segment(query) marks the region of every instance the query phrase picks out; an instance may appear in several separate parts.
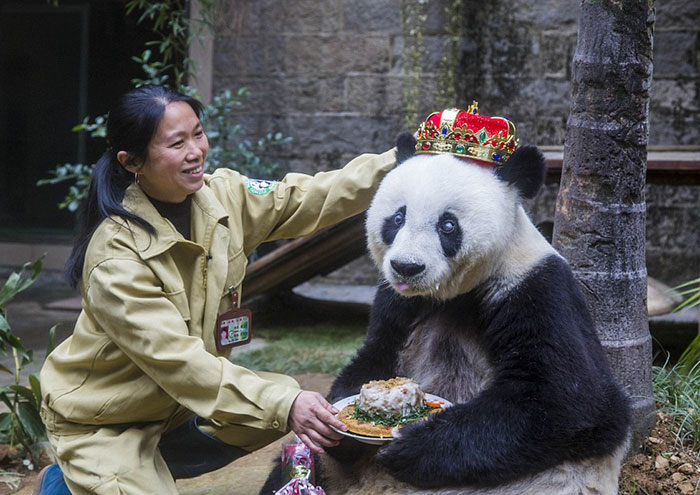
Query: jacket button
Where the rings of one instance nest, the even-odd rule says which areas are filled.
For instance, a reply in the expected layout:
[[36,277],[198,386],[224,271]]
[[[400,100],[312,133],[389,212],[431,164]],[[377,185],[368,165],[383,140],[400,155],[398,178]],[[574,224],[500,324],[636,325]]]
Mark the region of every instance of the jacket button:
[[278,420],[273,420],[272,424],[273,428],[275,428],[276,429],[280,427],[280,424]]

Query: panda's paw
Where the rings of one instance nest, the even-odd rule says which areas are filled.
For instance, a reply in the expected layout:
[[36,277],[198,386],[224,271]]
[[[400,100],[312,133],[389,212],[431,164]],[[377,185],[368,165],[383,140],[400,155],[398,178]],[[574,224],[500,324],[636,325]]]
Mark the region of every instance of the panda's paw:
[[441,486],[434,466],[431,461],[431,456],[427,455],[425,442],[411,435],[404,435],[400,438],[396,439],[380,449],[376,457],[377,462],[385,468],[397,479],[422,488],[432,488]]

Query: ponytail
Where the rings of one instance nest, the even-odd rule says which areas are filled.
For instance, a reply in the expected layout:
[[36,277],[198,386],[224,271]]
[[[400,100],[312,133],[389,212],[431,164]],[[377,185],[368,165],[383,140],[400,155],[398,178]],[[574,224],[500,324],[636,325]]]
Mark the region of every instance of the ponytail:
[[116,158],[116,152],[110,150],[104,153],[94,166],[87,197],[83,202],[78,219],[78,233],[72,250],[65,267],[66,275],[72,288],[76,288],[81,278],[87,247],[97,226],[106,218],[118,216],[138,223],[150,233],[155,235],[155,230],[153,226],[141,217],[125,210],[121,204],[127,187],[131,184],[132,176],[118,162]]

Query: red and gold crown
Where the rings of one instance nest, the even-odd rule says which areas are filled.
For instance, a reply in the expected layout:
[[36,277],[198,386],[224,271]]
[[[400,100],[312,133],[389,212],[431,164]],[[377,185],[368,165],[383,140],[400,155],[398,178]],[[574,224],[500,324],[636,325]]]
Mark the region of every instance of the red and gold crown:
[[509,120],[502,117],[487,117],[478,114],[478,102],[474,101],[466,111],[454,108],[432,113],[420,126],[417,133],[416,153],[448,153],[456,156],[480,161],[487,166],[498,166],[506,161],[518,146],[518,142],[515,138],[515,125]]

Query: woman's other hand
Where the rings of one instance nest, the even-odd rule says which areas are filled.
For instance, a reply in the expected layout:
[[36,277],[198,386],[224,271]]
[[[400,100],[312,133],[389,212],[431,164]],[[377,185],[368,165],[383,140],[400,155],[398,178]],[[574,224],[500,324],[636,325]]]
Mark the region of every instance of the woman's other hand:
[[314,453],[324,452],[321,446],[331,447],[336,445],[343,436],[330,428],[329,424],[340,430],[344,431],[348,428],[333,415],[339,412],[317,392],[302,391],[293,402],[289,415],[288,421],[289,425],[303,443]]

